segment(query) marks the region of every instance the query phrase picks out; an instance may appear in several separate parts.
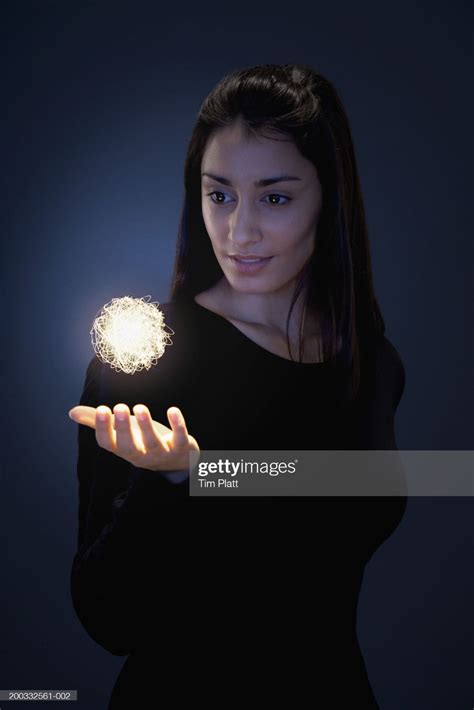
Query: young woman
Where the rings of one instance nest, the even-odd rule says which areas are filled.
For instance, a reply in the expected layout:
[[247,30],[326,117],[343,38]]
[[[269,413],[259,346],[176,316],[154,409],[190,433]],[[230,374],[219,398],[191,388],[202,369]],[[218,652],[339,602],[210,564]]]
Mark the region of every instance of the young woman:
[[128,656],[113,690],[108,710],[158,707],[165,697],[177,703],[187,694],[210,707],[226,708],[246,702],[289,702],[293,706],[378,708],[356,634],[356,609],[366,563],[402,520],[407,497],[338,497],[189,496],[189,450],[394,450],[394,415],[404,389],[405,370],[398,352],[386,337],[383,318],[373,290],[369,244],[363,202],[348,119],[334,86],[320,74],[305,65],[265,65],[238,70],[224,77],[203,102],[189,143],[185,167],[185,193],[170,300],[160,306],[175,336],[157,365],[132,377],[115,372],[94,357],[89,364],[80,404],[69,413],[79,425],[79,546],[72,565],[71,590],[75,611],[91,638],[113,654]]

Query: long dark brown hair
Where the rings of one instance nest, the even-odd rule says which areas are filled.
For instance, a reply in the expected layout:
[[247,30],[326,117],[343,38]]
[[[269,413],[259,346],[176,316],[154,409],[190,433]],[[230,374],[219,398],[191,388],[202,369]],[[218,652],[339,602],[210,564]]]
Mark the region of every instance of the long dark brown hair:
[[[287,342],[292,360],[288,331],[291,313],[302,289],[306,286],[303,311],[315,309],[321,316],[321,347],[323,360],[340,357],[351,371],[349,399],[354,398],[359,389],[361,349],[374,334],[385,332],[384,320],[374,293],[367,223],[350,126],[344,107],[333,85],[326,78],[309,66],[300,64],[267,64],[237,70],[223,77],[201,104],[187,150],[184,175],[185,189],[170,296],[173,301],[190,300],[198,293],[209,288],[223,277],[223,272],[216,258],[203,219],[201,201],[201,163],[207,142],[213,131],[241,119],[249,135],[258,135],[258,131],[276,131],[292,138],[302,156],[314,163],[322,187],[323,199],[314,251],[297,282],[287,318]],[[299,356],[302,361],[302,318],[299,343]]]

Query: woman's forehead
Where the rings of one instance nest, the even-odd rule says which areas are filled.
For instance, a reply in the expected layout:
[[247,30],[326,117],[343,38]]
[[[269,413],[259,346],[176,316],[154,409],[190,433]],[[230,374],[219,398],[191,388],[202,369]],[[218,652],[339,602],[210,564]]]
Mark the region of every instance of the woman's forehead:
[[302,156],[294,143],[269,141],[259,141],[246,138],[241,138],[234,135],[221,133],[212,137],[209,141],[203,156],[201,164],[201,176],[211,179],[216,176],[223,177],[222,183],[230,185],[239,178],[256,182],[286,175],[302,180],[311,176],[314,170],[313,164]]

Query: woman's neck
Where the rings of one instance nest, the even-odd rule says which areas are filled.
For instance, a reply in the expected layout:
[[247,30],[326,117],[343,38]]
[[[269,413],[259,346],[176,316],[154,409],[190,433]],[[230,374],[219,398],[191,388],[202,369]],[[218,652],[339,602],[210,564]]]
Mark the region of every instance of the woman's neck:
[[[227,317],[257,326],[280,335],[286,339],[287,329],[287,318],[293,293],[289,290],[282,292],[274,292],[267,294],[250,294],[239,292],[232,288],[226,279],[222,279],[205,292],[215,306],[216,310]],[[313,337],[319,333],[319,320],[316,313],[310,313],[307,308],[303,315],[304,297],[303,290],[298,296],[292,311],[289,326],[290,340],[298,340],[302,319],[304,314],[304,338]]]

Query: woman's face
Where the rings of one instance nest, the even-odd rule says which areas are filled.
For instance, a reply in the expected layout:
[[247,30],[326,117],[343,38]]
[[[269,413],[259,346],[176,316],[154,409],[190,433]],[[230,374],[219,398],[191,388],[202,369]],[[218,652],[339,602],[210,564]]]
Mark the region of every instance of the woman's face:
[[[231,287],[239,292],[264,293],[293,287],[296,279],[308,261],[314,249],[317,226],[322,204],[322,191],[317,172],[313,164],[302,156],[290,138],[281,134],[273,134],[278,140],[262,137],[248,137],[238,121],[230,126],[216,130],[208,140],[201,164],[202,211],[204,221],[215,255]],[[239,265],[232,255],[272,257],[267,261],[252,265]]]

